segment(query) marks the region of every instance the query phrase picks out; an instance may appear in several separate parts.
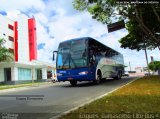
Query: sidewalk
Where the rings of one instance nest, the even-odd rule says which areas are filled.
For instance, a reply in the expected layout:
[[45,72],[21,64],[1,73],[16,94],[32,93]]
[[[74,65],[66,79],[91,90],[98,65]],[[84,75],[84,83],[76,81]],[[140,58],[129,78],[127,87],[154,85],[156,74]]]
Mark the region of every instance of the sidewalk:
[[36,83],[24,86],[20,87],[11,88],[7,89],[0,89],[0,94],[3,93],[15,91],[18,91],[29,90],[37,88],[41,88],[54,85],[56,84],[52,82],[45,82],[43,83]]
[[132,77],[142,77],[146,75],[143,73],[130,73],[129,76]]

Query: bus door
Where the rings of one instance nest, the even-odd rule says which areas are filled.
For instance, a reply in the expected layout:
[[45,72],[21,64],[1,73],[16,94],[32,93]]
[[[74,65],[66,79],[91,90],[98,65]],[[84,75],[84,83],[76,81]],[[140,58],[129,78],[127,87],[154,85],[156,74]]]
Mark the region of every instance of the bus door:
[[93,50],[90,50],[89,53],[89,67],[90,75],[90,79],[94,80],[95,79],[96,65],[96,58]]

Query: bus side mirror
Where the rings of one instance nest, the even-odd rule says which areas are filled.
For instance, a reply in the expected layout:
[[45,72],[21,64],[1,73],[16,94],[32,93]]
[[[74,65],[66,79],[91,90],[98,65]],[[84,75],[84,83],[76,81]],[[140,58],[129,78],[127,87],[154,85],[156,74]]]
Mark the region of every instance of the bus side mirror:
[[59,52],[57,51],[53,51],[53,62],[55,59],[55,53]]
[[53,62],[55,60],[55,56],[53,52]]

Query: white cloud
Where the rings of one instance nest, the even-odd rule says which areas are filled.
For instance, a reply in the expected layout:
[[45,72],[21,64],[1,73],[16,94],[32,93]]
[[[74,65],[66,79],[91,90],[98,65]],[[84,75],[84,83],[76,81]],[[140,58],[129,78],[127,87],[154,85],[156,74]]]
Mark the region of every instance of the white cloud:
[[51,17],[50,15],[54,14],[52,13],[56,11],[58,17],[66,15],[68,16],[72,16],[73,14],[73,16],[77,13],[79,12],[73,8],[72,3],[73,0],[66,0],[68,1],[62,0],[47,0],[45,3],[47,7],[48,8],[44,10],[46,11],[44,11],[46,15],[47,15]]
[[[36,19],[36,21],[44,25],[47,25],[48,21],[48,18],[43,14],[39,12],[40,13],[37,13],[33,15]],[[32,14],[29,15],[32,16]]]
[[25,11],[31,9],[35,9],[39,11],[41,11],[45,9],[45,6],[43,2],[41,1],[43,0],[33,0],[35,1],[31,0],[1,0],[0,9],[5,11],[9,11],[16,10]]

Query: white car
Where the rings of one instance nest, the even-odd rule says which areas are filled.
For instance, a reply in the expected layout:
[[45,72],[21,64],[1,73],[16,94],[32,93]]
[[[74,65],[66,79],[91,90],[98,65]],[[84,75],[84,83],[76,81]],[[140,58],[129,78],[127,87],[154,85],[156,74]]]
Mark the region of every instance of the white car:
[[123,75],[125,77],[129,77],[129,74],[127,70]]

